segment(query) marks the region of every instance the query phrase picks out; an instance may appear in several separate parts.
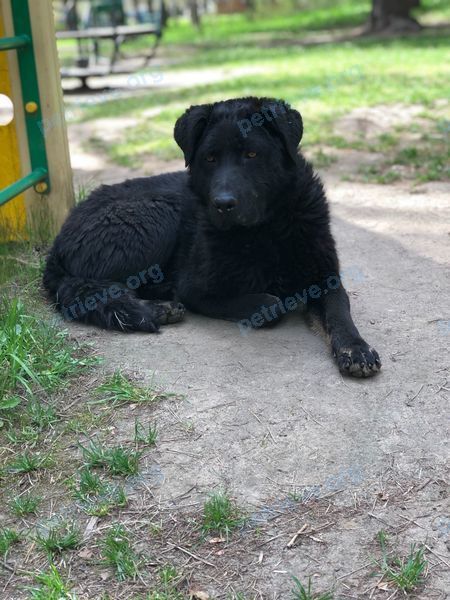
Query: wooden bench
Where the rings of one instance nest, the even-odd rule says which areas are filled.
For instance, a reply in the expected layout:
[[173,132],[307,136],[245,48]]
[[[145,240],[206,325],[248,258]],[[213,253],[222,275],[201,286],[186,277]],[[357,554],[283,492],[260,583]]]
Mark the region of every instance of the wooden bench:
[[[121,19],[122,23],[105,26],[90,26],[84,27],[77,12],[76,0],[74,0],[71,21],[77,23],[77,29],[66,30],[57,32],[57,40],[76,40],[78,44],[78,55],[75,66],[61,68],[61,76],[65,78],[72,77],[81,79],[83,86],[87,87],[87,79],[92,76],[105,76],[113,74],[122,74],[136,71],[136,65],[130,69],[120,63],[122,44],[127,40],[151,34],[155,39],[148,52],[136,57],[145,59],[140,68],[147,66],[154,56],[163,33],[164,9],[163,1],[160,2],[160,10],[148,14],[149,22],[128,25],[123,22],[127,19],[122,9],[123,16]],[[112,52],[107,64],[100,64],[100,40],[111,40],[113,44]],[[121,4],[121,0],[103,0],[102,5],[103,10],[109,3],[116,8]],[[82,43],[86,41],[92,41],[94,46],[87,50]],[[96,18],[89,20],[95,22]]]

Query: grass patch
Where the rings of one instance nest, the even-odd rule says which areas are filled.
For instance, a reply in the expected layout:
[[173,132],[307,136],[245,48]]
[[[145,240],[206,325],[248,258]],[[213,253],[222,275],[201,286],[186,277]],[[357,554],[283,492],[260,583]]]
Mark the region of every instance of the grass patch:
[[91,471],[89,468],[85,467],[80,472],[78,487],[75,487],[74,492],[74,496],[80,500],[84,500],[89,497],[97,494],[103,491],[104,485],[100,477],[96,473]]
[[78,527],[73,523],[62,523],[49,528],[45,534],[38,533],[35,539],[37,544],[50,555],[59,554],[65,551],[77,548],[81,542],[81,533]]
[[[396,134],[382,134],[376,142],[366,143],[366,150],[383,155],[383,159],[374,164],[362,164],[357,172],[365,182],[374,182],[384,184],[388,184],[404,178],[411,179],[418,183],[423,183],[428,181],[445,180],[450,180],[450,140],[448,132],[442,127],[442,122],[430,117],[428,127],[422,124],[415,127],[414,123],[407,127],[396,127]],[[413,142],[405,140],[404,135],[417,133],[419,138]],[[365,144],[362,140],[362,150]]]
[[334,164],[339,159],[337,157],[326,153],[320,148],[312,157],[312,162],[315,168],[327,168]]
[[94,395],[98,398],[90,403],[92,404],[107,404],[113,406],[132,404],[152,403],[173,395],[154,390],[150,387],[143,387],[135,384],[123,373],[117,369],[113,374],[107,377],[103,383],[95,389]]
[[92,516],[103,517],[109,515],[115,508],[122,508],[126,506],[128,502],[126,494],[122,486],[117,486],[107,485],[102,492],[94,497],[90,497],[85,500],[82,506],[83,510],[89,515]]
[[292,596],[293,600],[333,600],[333,595],[330,591],[322,594],[317,593],[313,593],[312,588],[311,578],[309,578],[308,583],[306,588],[297,577],[293,577],[293,579],[295,586],[292,590]]
[[81,508],[89,515],[101,517],[108,515],[114,508],[126,506],[128,500],[122,486],[118,485],[114,485],[102,480],[96,473],[92,472],[89,468],[85,467],[80,472],[78,485],[73,487],[73,492],[75,499],[79,500],[81,504]]
[[16,445],[20,445],[25,444],[30,447],[34,447],[37,442],[39,438],[39,433],[36,429],[31,426],[27,425],[19,425],[9,429],[5,431],[6,437],[11,444]]
[[166,566],[159,571],[160,584],[157,589],[149,593],[146,600],[183,600],[187,597],[184,594],[177,590],[177,584],[181,578],[176,569],[171,566]]
[[75,595],[70,593],[70,589],[63,579],[55,566],[51,565],[48,571],[36,574],[35,579],[39,585],[37,586],[28,588],[30,600],[76,600]]
[[393,160],[395,164],[403,165],[413,168],[417,181],[424,182],[436,180],[450,179],[450,145],[448,141],[432,139],[428,136],[424,136],[421,143],[416,146],[407,146],[398,151]]
[[59,420],[56,414],[54,407],[41,401],[37,397],[32,397],[26,404],[20,396],[11,396],[6,400],[14,400],[15,409],[9,408],[3,411],[3,417],[0,421],[0,429],[4,428],[6,438],[10,444],[17,445],[26,444],[28,448],[34,447],[38,442],[41,433],[49,429]]
[[378,564],[384,577],[399,589],[405,593],[413,592],[417,587],[423,583],[423,577],[427,569],[428,563],[424,556],[424,546],[417,548],[412,544],[409,554],[405,557],[392,553],[388,553],[387,547],[388,537],[382,529],[377,536],[382,552],[382,559]]
[[[6,285],[12,281],[18,283],[26,289],[35,286],[40,276],[43,269],[43,260],[34,250],[32,246],[29,242],[10,242],[6,243],[0,243],[0,288]],[[4,229],[3,223],[0,219],[0,238],[8,238],[8,231]]]
[[98,467],[107,469],[112,475],[134,475],[138,473],[139,469],[139,462],[142,452],[119,446],[111,448],[107,448],[98,443],[91,441],[88,447],[81,446],[82,453],[87,467]]
[[361,165],[358,170],[358,174],[362,179],[363,181],[368,183],[371,182],[382,184],[388,184],[392,183],[401,179],[400,173],[385,168],[381,165],[375,165]]
[[146,445],[151,446],[155,445],[158,437],[158,432],[156,424],[149,423],[146,428],[144,425],[142,425],[136,418],[135,423],[135,432],[134,437],[136,445],[141,443]]
[[26,408],[25,412],[28,418],[27,420],[30,427],[31,427],[39,432],[46,430],[59,420],[56,413],[56,410],[51,406],[45,404],[36,398],[31,398]]
[[[162,159],[183,158],[173,138],[173,127],[176,119],[191,104],[207,103],[223,99],[246,95],[269,96],[285,99],[302,112],[305,126],[303,143],[306,148],[330,144],[336,119],[358,107],[397,103],[418,104],[430,107],[435,100],[450,97],[450,58],[448,54],[447,31],[425,31],[418,35],[386,39],[358,38],[346,43],[334,43],[309,46],[307,50],[295,44],[279,44],[261,48],[261,41],[250,34],[251,43],[239,38],[231,45],[196,47],[184,67],[227,66],[230,70],[229,76],[217,82],[180,89],[153,89],[149,92],[136,93],[133,97],[116,99],[79,109],[78,120],[127,116],[138,119],[137,125],[126,129],[118,140],[107,144],[103,140],[97,141],[112,161],[122,165],[144,166],[149,157],[156,156]],[[233,75],[232,68],[256,69],[255,73]],[[362,141],[359,145],[367,149],[368,142]],[[149,109],[155,109],[154,116],[149,116]]]
[[139,560],[131,545],[128,534],[124,526],[120,524],[115,524],[108,532],[102,544],[102,555],[106,564],[112,567],[118,580],[122,581],[129,578],[135,578],[138,573],[138,568]]
[[36,514],[38,507],[42,501],[41,497],[30,493],[27,493],[22,495],[15,498],[10,502],[9,507],[12,513],[19,517],[20,517],[32,514]]
[[232,501],[227,494],[221,492],[210,495],[209,499],[205,502],[203,512],[203,522],[202,529],[205,534],[216,532],[221,536],[228,538],[232,531],[244,524],[245,520],[239,509]]
[[16,458],[9,464],[8,471],[13,474],[20,474],[29,473],[47,467],[50,463],[48,456],[41,457],[38,453],[32,455],[29,451],[24,451],[24,452],[16,456]]
[[10,549],[13,544],[18,542],[20,538],[18,534],[14,530],[7,528],[0,528],[0,556],[5,559]]
[[[80,373],[84,368],[93,363],[92,359],[79,356],[79,347],[68,340],[68,334],[57,327],[27,313],[23,302],[16,298],[10,299],[0,298],[0,401],[16,402],[17,398],[14,394],[17,389],[23,390],[31,396],[35,390],[43,390],[47,392],[56,391],[69,377]],[[35,418],[40,417],[36,413]]]

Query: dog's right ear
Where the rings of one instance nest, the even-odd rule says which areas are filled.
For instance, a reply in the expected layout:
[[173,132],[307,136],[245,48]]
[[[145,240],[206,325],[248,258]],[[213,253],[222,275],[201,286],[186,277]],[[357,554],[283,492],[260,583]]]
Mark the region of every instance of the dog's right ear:
[[184,153],[186,167],[191,164],[198,144],[206,128],[213,107],[212,103],[203,105],[191,106],[177,121],[175,125],[174,132],[175,140]]

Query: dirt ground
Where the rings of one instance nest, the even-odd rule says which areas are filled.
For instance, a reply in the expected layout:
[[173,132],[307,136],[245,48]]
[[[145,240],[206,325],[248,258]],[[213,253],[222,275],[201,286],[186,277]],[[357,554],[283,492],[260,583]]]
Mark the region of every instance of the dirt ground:
[[[164,328],[160,335],[121,335],[70,324],[70,332],[79,339],[89,340],[105,359],[105,370],[123,369],[143,381],[156,383],[183,398],[164,401],[151,412],[162,430],[156,450],[146,457],[140,477],[128,484],[144,523],[146,502],[169,512],[175,520],[170,543],[161,541],[161,553],[190,543],[183,524],[213,489],[227,490],[251,516],[250,523],[227,544],[204,544],[190,549],[195,558],[179,551],[190,574],[191,589],[205,590],[212,598],[229,598],[231,593],[241,591],[249,598],[279,599],[291,597],[292,575],[304,580],[311,575],[318,590],[334,587],[337,598],[394,598],[394,589],[374,577],[374,559],[380,557],[375,534],[386,529],[399,553],[407,554],[412,544],[424,543],[429,564],[425,587],[412,597],[430,600],[450,597],[450,515],[448,499],[448,403],[450,395],[450,271],[450,185],[443,183],[379,185],[345,182],[341,178],[358,163],[358,152],[347,151],[323,174],[331,203],[332,221],[355,320],[363,336],[379,351],[383,362],[382,373],[369,380],[342,379],[323,340],[310,331],[299,315],[292,315],[276,328],[242,335],[236,325],[188,314],[183,323]],[[74,128],[72,134],[77,179],[113,182],[130,174],[103,162],[96,167],[76,154],[80,131]],[[110,435],[116,441],[132,438],[133,423],[128,412],[118,411]],[[307,526],[290,549],[286,544],[302,526]],[[181,160],[164,165],[164,171],[182,167]],[[162,165],[152,165],[152,173]]]

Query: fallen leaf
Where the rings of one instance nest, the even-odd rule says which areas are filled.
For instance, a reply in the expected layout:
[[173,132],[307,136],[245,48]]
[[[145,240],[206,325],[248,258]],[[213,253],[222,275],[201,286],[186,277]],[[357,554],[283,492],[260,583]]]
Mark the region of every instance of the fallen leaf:
[[84,532],[83,538],[84,540],[88,538],[93,532],[96,528],[97,523],[99,519],[98,517],[94,516],[93,515],[88,522]]
[[376,587],[381,590],[386,591],[390,591],[391,589],[390,585],[388,583],[384,582],[382,583],[378,583]]
[[210,597],[208,593],[203,591],[196,591],[192,590],[189,592],[191,600],[209,600]]

